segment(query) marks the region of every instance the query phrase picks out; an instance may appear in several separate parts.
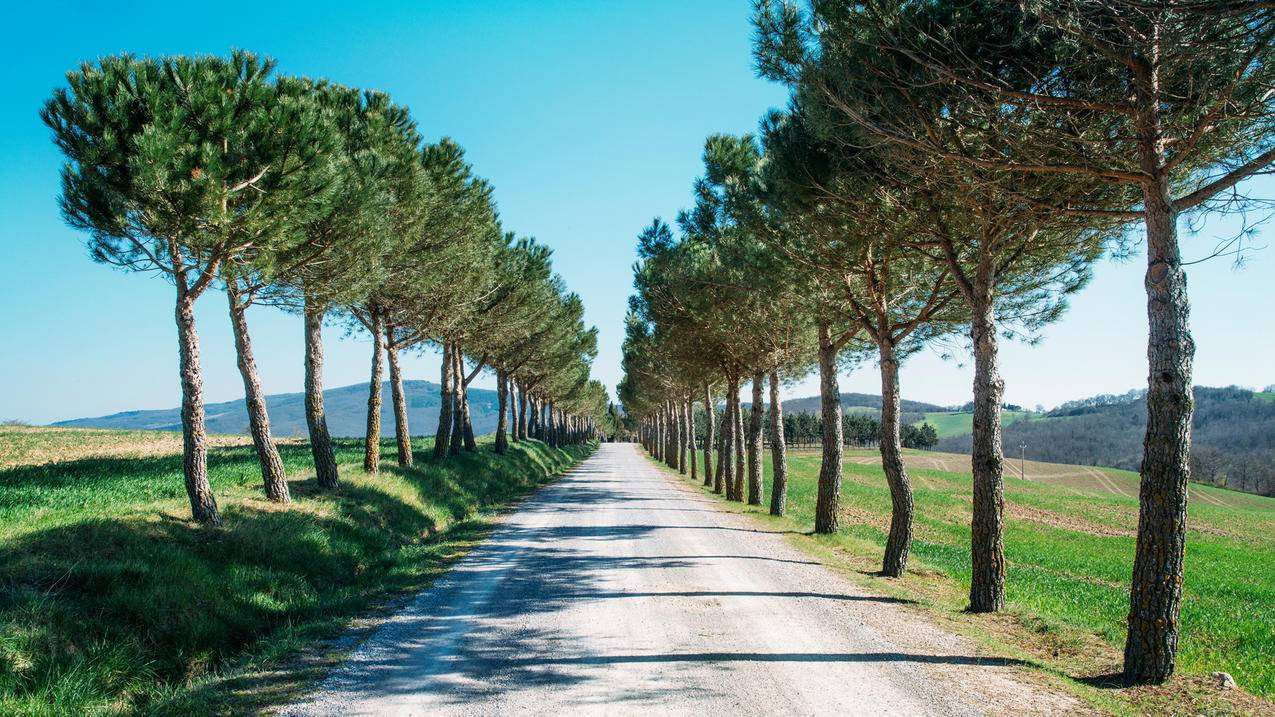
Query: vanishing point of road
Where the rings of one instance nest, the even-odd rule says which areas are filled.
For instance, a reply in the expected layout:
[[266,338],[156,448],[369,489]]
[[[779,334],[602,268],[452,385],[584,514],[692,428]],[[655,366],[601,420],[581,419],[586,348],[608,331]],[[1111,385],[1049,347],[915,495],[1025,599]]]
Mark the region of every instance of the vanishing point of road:
[[282,710],[284,715],[489,715],[614,714],[951,715],[1075,713],[1080,705],[1037,684],[1009,661],[979,656],[969,642],[935,627],[916,610],[867,592],[798,551],[785,536],[746,516],[727,511],[686,482],[659,472],[632,444],[603,444],[592,457],[504,517],[488,539],[371,633],[306,699]]

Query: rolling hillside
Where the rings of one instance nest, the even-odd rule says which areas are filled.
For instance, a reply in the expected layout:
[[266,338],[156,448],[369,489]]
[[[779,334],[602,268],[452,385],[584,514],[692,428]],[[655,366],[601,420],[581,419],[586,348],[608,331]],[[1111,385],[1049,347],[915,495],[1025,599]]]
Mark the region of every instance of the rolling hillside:
[[[1019,457],[1023,443],[1028,460],[1139,470],[1146,417],[1145,399],[1136,392],[1122,396],[1105,396],[1068,403],[1042,417],[1033,414],[1025,420],[1005,421],[1002,440],[1009,455]],[[1244,388],[1195,388],[1196,409],[1193,424],[1192,479],[1241,491],[1266,495],[1275,494],[1275,402]],[[936,449],[951,452],[969,452],[969,431],[942,438]]]
[[[368,384],[356,384],[324,391],[324,397],[329,429],[335,437],[361,436],[365,433]],[[57,422],[54,426],[143,430],[180,430],[180,408],[133,411],[92,418],[83,418]],[[439,385],[426,381],[404,381],[408,406],[409,422],[413,435],[431,434],[436,430],[439,410]],[[303,393],[268,395],[267,404],[274,435],[281,438],[307,435]],[[206,405],[207,429],[210,433],[243,434],[248,433],[248,420],[243,399]],[[498,400],[495,390],[470,388],[469,395],[475,432],[480,435],[494,431],[497,422]],[[385,436],[394,436],[393,409],[388,381],[384,386],[384,400],[382,408],[382,431]]]

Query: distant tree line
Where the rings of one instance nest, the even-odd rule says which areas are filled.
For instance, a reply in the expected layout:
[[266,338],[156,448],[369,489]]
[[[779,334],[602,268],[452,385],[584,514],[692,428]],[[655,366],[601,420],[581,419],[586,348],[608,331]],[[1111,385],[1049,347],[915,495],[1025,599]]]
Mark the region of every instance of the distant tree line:
[[[880,415],[861,412],[846,412],[841,416],[842,445],[859,448],[877,448],[881,429]],[[820,415],[809,412],[788,412],[781,415],[783,436],[785,445],[795,447],[820,445],[823,433],[823,421]],[[930,450],[940,443],[936,429],[928,423],[924,423],[924,413],[902,413],[901,442],[903,447]],[[702,409],[696,408],[694,414],[693,438],[696,445],[702,445],[708,437]],[[713,423],[720,424],[725,418],[725,409],[717,409]],[[742,409],[745,422],[752,421],[752,408],[745,405]],[[766,424],[771,420],[769,407],[763,411],[761,420]]]

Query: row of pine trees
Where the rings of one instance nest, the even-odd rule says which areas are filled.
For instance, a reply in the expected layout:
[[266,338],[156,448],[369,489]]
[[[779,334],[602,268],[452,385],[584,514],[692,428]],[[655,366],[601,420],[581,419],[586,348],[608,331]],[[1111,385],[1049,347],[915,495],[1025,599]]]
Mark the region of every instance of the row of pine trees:
[[211,288],[225,290],[253,439],[269,500],[290,501],[283,463],[273,440],[247,322],[251,306],[275,306],[303,316],[305,407],[317,482],[327,490],[339,487],[338,466],[324,413],[322,326],[334,321],[373,338],[363,470],[375,474],[380,468],[382,385],[388,369],[400,467],[414,462],[399,356],[431,346],[442,347],[441,408],[433,449],[434,459],[476,449],[466,388],[482,371],[494,371],[501,405],[494,450],[504,453],[510,441],[536,437],[556,444],[594,440],[608,409],[605,388],[590,378],[597,331],[584,325],[582,301],[553,273],[549,248],[502,229],[489,183],[475,175],[460,146],[449,139],[424,143],[409,110],[386,95],[322,80],[276,75],[273,61],[239,50],[229,56],[107,57],[68,73],[66,87],[56,90],[40,113],[65,157],[60,202],[66,222],[87,234],[92,258],[124,269],[162,275],[174,285],[181,385],[184,477],[194,519],[213,526],[221,521],[208,477],[200,344],[194,317],[195,302]]
[[[782,515],[786,501],[780,384],[816,369],[821,379],[823,444],[815,532],[837,531],[843,453],[837,372],[870,360],[879,367],[883,402],[879,448],[894,508],[881,573],[896,577],[906,570],[913,525],[913,496],[900,448],[899,363],[926,346],[966,345],[974,354],[970,612],[996,612],[1006,605],[999,343],[1004,337],[1032,339],[1064,311],[1068,295],[1082,289],[1100,257],[1144,251],[1147,322],[1148,340],[1147,420],[1124,671],[1132,682],[1161,682],[1172,674],[1176,654],[1186,535],[1194,347],[1178,225],[1184,212],[1242,211],[1253,203],[1239,183],[1275,163],[1275,52],[1272,45],[1275,9],[1257,2],[1172,3],[1137,0],[1046,0],[1012,3],[995,0],[870,0],[854,3],[755,1],[754,59],[759,74],[790,89],[788,107],[766,114],[757,135],[708,137],[693,208],[679,214],[675,229],[658,220],[640,235],[619,398],[648,449],[675,465],[694,465],[694,403],[705,405],[704,479],[735,500],[762,503],[760,411],[744,426],[740,392],[748,382],[757,407],[769,382],[773,476],[771,511]],[[1214,253],[1243,252],[1245,233],[1221,242]],[[715,428],[713,406],[725,399],[725,419]],[[1103,347],[1093,346],[1093,370],[1102,371]]]

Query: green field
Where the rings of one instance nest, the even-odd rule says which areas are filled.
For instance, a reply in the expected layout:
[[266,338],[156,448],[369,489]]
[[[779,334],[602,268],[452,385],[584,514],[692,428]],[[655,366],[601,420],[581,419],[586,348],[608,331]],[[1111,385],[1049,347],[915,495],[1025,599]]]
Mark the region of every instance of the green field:
[[[415,441],[417,469],[384,468],[379,476],[363,475],[361,441],[337,442],[344,484],[336,494],[319,491],[313,479],[308,444],[286,440],[279,446],[289,473],[294,504],[282,508],[262,500],[255,453],[242,437],[214,437],[209,462],[211,481],[223,512],[224,529],[204,529],[192,525],[181,478],[180,435],[152,432],[0,427],[0,715],[132,714],[239,714],[284,699],[302,677],[277,666],[296,661],[296,652],[342,630],[356,616],[395,595],[423,587],[486,532],[483,514],[528,493],[589,452],[585,447],[555,450],[536,442],[516,444],[508,455],[499,458],[484,443],[479,450],[434,466],[426,459],[432,440]],[[387,463],[393,465],[393,444],[385,442]]]
[[[914,425],[919,425],[926,422],[930,423],[935,429],[939,438],[968,434],[972,432],[972,422],[973,414],[969,412],[927,412],[923,421],[918,421]],[[1025,411],[1014,411],[1002,410],[1002,425],[1009,425],[1030,416],[1036,415]]]
[[[1045,633],[1070,634],[1106,642],[1110,659],[1117,660],[1123,643],[1137,514],[1138,475],[1127,471],[1028,462],[1029,481],[1007,476],[1005,536],[1009,610]],[[1220,670],[1232,674],[1245,690],[1268,699],[1275,697],[1275,546],[1275,500],[1192,484],[1178,673],[1204,675]],[[935,573],[953,587],[940,596],[926,594],[952,614],[962,609],[969,579],[969,529],[971,490],[967,456],[907,451],[916,505],[915,534],[909,580],[922,580]],[[890,500],[876,452],[851,450],[846,456],[841,532],[816,540],[856,557],[864,568],[879,564],[890,513]],[[820,456],[816,451],[790,453],[789,517],[781,519],[765,518],[805,532],[812,527]],[[1087,655],[1058,647],[1055,668],[1065,672]]]

